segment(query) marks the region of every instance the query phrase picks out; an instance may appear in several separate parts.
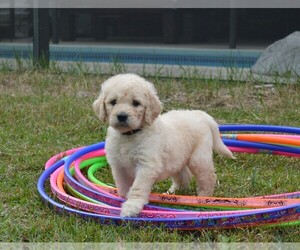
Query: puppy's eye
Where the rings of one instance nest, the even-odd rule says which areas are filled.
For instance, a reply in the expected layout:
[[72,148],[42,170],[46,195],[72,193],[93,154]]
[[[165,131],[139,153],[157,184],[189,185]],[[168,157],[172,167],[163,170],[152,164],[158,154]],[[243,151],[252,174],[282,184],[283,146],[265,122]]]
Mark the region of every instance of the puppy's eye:
[[138,107],[140,104],[140,102],[139,102],[135,100],[132,102],[133,106]]
[[110,103],[113,107],[117,102],[115,99],[113,100],[111,100]]

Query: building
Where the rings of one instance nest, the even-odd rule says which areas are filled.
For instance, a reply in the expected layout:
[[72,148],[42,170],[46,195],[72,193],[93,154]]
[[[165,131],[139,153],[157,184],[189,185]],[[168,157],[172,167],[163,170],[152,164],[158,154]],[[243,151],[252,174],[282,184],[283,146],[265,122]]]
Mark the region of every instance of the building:
[[[157,44],[192,44],[196,45],[211,44],[222,44],[232,48],[241,45],[256,45],[260,44],[267,45],[295,31],[300,29],[300,9],[49,9],[50,35],[52,43],[71,42],[99,42],[112,43],[117,42],[128,43]],[[33,9],[0,9],[0,42],[32,41],[33,33]]]

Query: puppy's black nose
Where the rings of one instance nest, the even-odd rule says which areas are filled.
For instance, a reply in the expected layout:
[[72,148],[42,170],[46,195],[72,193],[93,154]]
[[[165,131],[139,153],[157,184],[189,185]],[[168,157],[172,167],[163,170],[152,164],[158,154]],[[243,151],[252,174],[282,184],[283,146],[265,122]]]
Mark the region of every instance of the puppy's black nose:
[[121,114],[117,115],[117,119],[121,122],[125,122],[127,120],[128,116],[126,113],[119,113]]

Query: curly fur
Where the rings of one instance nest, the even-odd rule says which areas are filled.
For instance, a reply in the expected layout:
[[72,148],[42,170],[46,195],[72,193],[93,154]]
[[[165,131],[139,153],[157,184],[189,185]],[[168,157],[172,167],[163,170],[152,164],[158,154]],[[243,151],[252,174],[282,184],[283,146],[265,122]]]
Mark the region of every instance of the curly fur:
[[[100,120],[108,122],[109,126],[106,141],[106,153],[118,191],[119,195],[127,199],[123,204],[121,212],[122,217],[132,217],[138,215],[148,201],[153,184],[157,181],[171,177],[173,184],[168,191],[173,193],[178,189],[187,188],[193,174],[197,183],[199,196],[209,196],[213,194],[217,178],[215,173],[213,161],[213,150],[225,156],[233,158],[231,151],[225,146],[220,138],[217,124],[211,116],[202,111],[176,110],[160,115],[162,107],[153,84],[134,74],[120,74],[110,78],[102,84],[98,99],[93,104],[94,110]],[[132,130],[137,132],[129,134]]]

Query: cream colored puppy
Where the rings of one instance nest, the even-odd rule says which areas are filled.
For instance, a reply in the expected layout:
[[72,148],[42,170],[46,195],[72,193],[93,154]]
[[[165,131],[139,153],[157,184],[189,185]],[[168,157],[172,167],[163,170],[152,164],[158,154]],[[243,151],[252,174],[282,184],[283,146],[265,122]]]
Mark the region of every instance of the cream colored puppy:
[[176,189],[186,188],[192,176],[191,173],[195,176],[198,187],[198,196],[209,196],[213,194],[216,181],[216,176],[212,157],[213,150],[227,157],[233,158],[232,154],[220,139],[218,125],[211,116],[202,111],[173,111],[160,115],[162,107],[153,84],[134,74],[120,74],[110,78],[102,84],[99,98],[93,103],[93,107],[100,120],[109,122],[106,143],[106,153],[118,191],[119,195],[127,199],[123,204],[120,216],[127,217],[137,216],[148,202],[149,197],[153,184],[157,181],[171,177],[173,182],[169,192],[174,193]]

